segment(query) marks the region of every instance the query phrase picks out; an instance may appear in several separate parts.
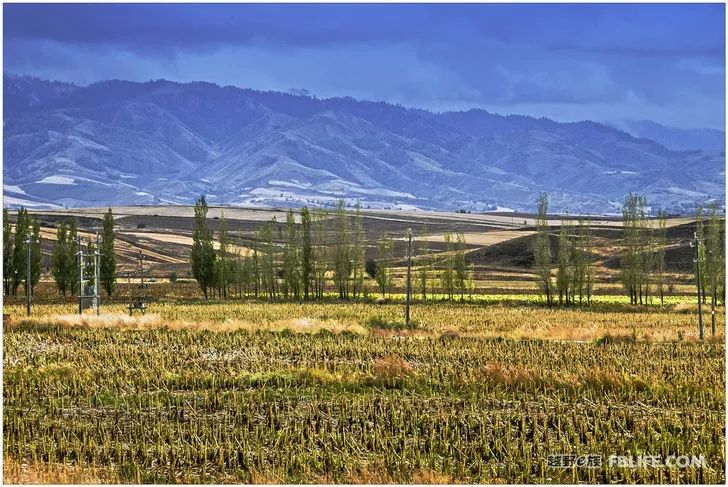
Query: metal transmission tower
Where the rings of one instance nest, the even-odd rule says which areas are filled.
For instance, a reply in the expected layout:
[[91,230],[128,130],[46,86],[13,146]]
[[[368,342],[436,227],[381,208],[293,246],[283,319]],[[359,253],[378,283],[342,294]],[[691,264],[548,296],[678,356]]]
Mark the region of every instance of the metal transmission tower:
[[701,341],[704,339],[703,318],[702,313],[702,297],[703,293],[701,281],[700,266],[701,268],[700,249],[700,242],[697,235],[697,232],[694,233],[693,241],[691,241],[690,246],[696,249],[695,257],[693,261],[696,265],[697,296],[698,302],[699,330],[699,337]]
[[143,316],[145,314],[146,308],[146,301],[145,292],[146,286],[144,282],[144,268],[143,263],[144,257],[141,249],[139,252],[139,273],[140,283],[135,293],[131,284],[132,282],[132,272],[128,272],[129,284],[129,293],[130,299],[128,308],[130,317],[132,316],[134,310],[140,310]]
[[[96,234],[96,246],[92,254],[84,254],[83,249],[82,240],[80,234],[78,237],[78,253],[77,251],[79,266],[79,314],[82,314],[83,310],[88,307],[95,307],[97,316],[100,314],[100,258],[101,254],[99,245],[100,239],[98,231]],[[85,286],[84,269],[87,258],[93,258],[93,286]]]

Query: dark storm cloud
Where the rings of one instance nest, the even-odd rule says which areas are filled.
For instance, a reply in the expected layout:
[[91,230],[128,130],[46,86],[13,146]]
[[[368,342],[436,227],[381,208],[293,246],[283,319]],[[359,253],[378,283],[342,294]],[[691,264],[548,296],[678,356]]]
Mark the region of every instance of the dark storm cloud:
[[681,126],[724,126],[724,6],[719,4],[689,5],[544,5],[339,5],[123,4],[111,5],[5,4],[5,70],[85,83],[104,78],[202,80],[265,89],[305,88],[321,96],[346,95],[397,102],[439,110],[465,108],[475,106],[571,119],[586,118],[601,120],[658,117],[660,122]]

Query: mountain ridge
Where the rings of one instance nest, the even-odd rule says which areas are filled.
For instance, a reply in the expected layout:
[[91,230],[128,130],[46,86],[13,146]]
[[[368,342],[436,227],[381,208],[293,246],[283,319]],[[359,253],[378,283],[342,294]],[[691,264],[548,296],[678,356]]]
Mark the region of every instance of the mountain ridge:
[[[102,81],[85,87],[5,74],[4,80],[5,100],[5,192],[11,199],[44,204],[91,206],[100,204],[191,203],[198,194],[207,192],[214,203],[286,206],[333,204],[338,197],[361,200],[363,206],[482,211],[498,207],[528,210],[541,189],[552,194],[553,209],[604,213],[618,211],[621,199],[629,190],[645,193],[650,201],[672,211],[683,212],[712,198],[724,203],[724,152],[678,151],[598,122],[562,122],[520,115],[498,115],[480,109],[452,112],[437,112],[345,97],[323,98],[218,85],[206,82],[180,83],[164,80],[140,83],[118,80]],[[685,180],[685,170],[695,175]]]

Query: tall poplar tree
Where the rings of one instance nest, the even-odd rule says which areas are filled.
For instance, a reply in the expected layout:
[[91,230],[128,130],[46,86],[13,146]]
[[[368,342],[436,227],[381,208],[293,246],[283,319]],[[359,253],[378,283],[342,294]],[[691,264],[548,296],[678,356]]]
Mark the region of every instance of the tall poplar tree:
[[664,297],[666,284],[665,271],[665,259],[667,243],[666,222],[666,216],[664,210],[658,210],[658,225],[654,240],[654,272],[656,291],[659,296],[661,305],[664,305]]
[[78,242],[77,218],[73,217],[69,224],[66,244],[65,247],[66,256],[65,260],[67,267],[66,276],[67,274],[67,287],[70,291],[73,297],[79,289],[79,257],[78,253],[81,249]]
[[27,255],[27,247],[26,240],[30,234],[30,221],[27,210],[21,207],[18,212],[15,228],[13,255],[14,270],[11,288],[12,294],[16,296],[19,285],[24,281],[26,275]]
[[553,283],[551,275],[551,242],[547,216],[549,200],[547,193],[542,193],[538,196],[537,203],[536,232],[533,246],[534,264],[536,273],[538,277],[539,289],[545,295],[548,306],[553,303]]
[[336,227],[334,239],[334,254],[333,259],[334,269],[334,281],[339,294],[339,299],[348,299],[350,290],[350,278],[352,266],[351,257],[350,230],[348,216],[346,212],[343,199],[339,201],[336,213]]
[[430,266],[427,258],[428,244],[428,234],[427,227],[425,224],[418,240],[419,248],[417,259],[418,263],[417,278],[423,302],[427,300],[427,292],[430,275]]
[[111,296],[114,290],[116,282],[116,274],[115,239],[114,220],[111,207],[103,217],[101,241],[100,272],[101,285],[108,295]]
[[377,261],[375,275],[375,279],[379,287],[382,297],[391,292],[392,282],[392,277],[390,268],[393,251],[393,245],[391,239],[387,238],[386,236],[382,235],[379,240],[377,248],[378,252],[377,257]]
[[59,291],[64,297],[69,290],[69,267],[73,266],[73,261],[69,262],[68,259],[69,255],[68,250],[68,231],[65,221],[58,226],[56,239],[54,243],[52,257],[52,274]]
[[229,250],[229,237],[227,227],[227,222],[223,212],[218,224],[218,238],[219,244],[218,257],[215,262],[215,270],[214,274],[216,287],[218,292],[218,297],[226,298],[228,293],[228,285],[230,278],[230,262],[228,258]]
[[454,276],[457,287],[460,291],[461,298],[461,302],[464,301],[464,297],[467,285],[467,275],[465,251],[465,247],[466,243],[464,234],[461,232],[455,236],[454,272]]
[[11,222],[10,222],[8,209],[4,207],[3,212],[3,291],[5,295],[9,295],[11,292],[11,286],[15,269],[13,261],[14,251],[14,246]]
[[40,225],[37,218],[33,218],[31,228],[31,248],[30,252],[31,266],[31,275],[30,290],[32,295],[34,290],[40,279],[42,271],[42,261],[41,242]]
[[287,212],[286,225],[286,238],[284,250],[283,264],[284,280],[284,294],[288,297],[292,297],[299,300],[300,294],[301,282],[300,259],[300,248],[299,233],[295,221],[293,210],[291,209]]
[[195,204],[194,212],[193,243],[191,251],[191,259],[192,273],[204,295],[205,299],[208,299],[211,287],[214,282],[214,266],[216,257],[214,251],[212,233],[207,220],[208,207],[206,201],[206,197],[203,195],[198,198]]
[[352,248],[351,253],[352,267],[352,294],[355,299],[362,294],[364,286],[365,270],[365,234],[362,221],[361,212],[361,204],[357,202],[354,220]]
[[301,278],[303,289],[304,299],[309,301],[309,295],[313,269],[312,227],[311,215],[307,207],[303,207],[300,212],[301,224]]

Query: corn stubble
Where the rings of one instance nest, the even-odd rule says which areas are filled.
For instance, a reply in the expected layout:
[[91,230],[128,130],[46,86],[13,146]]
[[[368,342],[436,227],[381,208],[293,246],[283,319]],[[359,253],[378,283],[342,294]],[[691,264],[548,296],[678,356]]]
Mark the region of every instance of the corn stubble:
[[[45,478],[59,479],[46,472],[91,472],[96,481],[128,482],[379,483],[505,482],[518,483],[607,482],[723,483],[724,475],[725,348],[722,341],[651,342],[621,336],[583,342],[509,339],[461,335],[455,331],[408,336],[314,327],[304,333],[272,327],[261,331],[152,326],[92,326],[47,319],[4,327],[4,458],[13,465],[8,480],[25,478],[19,465],[44,466]],[[564,454],[703,455],[708,465],[701,468],[641,468],[551,469],[546,466],[547,454]]]

